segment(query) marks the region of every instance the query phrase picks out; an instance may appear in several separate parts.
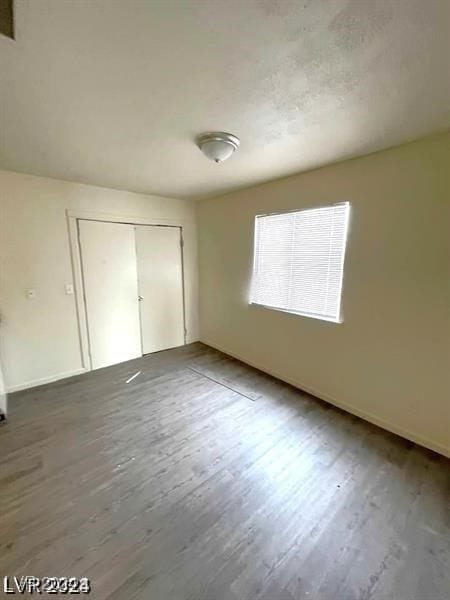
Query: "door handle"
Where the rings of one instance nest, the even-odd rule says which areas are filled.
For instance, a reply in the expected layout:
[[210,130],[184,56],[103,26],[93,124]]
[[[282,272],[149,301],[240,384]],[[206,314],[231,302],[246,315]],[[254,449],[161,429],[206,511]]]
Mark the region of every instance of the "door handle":
[[144,298],[143,297],[139,295],[138,297],[138,301],[140,302],[144,300]]

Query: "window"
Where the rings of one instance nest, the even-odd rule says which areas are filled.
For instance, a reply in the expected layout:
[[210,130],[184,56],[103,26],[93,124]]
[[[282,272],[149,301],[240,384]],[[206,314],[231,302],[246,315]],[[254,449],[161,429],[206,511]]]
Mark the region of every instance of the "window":
[[250,303],[316,318],[339,322],[344,261],[350,207],[349,202],[329,206],[286,213],[256,216],[255,223],[254,262]]

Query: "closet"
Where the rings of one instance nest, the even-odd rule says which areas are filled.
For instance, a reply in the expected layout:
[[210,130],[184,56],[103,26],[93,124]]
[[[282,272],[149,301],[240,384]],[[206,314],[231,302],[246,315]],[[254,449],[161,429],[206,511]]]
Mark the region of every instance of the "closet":
[[145,354],[183,345],[185,341],[181,231],[180,227],[148,225],[138,225],[79,219],[78,226],[82,273],[91,367],[95,369],[132,359]]

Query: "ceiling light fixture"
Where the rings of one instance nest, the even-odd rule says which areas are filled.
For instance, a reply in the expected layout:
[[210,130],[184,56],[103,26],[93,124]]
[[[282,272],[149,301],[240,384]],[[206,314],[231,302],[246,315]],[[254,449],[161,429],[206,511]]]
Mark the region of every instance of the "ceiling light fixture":
[[239,148],[240,142],[239,138],[231,134],[223,132],[210,132],[203,134],[197,138],[197,144],[200,149],[207,158],[217,163],[222,162],[227,159]]

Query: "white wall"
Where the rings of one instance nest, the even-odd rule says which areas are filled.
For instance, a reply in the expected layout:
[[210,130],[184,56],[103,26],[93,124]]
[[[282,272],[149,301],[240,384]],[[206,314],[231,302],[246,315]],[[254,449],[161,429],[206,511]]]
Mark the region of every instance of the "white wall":
[[[194,205],[188,201],[150,196],[3,171],[0,172],[0,307],[3,317],[0,342],[5,382],[8,390],[14,390],[80,372],[82,367],[75,296],[65,294],[64,285],[73,281],[66,209],[74,211],[89,211],[127,217],[173,219],[184,223],[185,253],[186,318],[189,342],[198,339],[197,292],[197,249]],[[36,289],[36,299],[28,300],[24,295],[27,288]]]
[[[200,271],[200,308],[202,340],[371,421],[445,454],[450,454],[450,325],[449,321],[450,247],[450,135],[448,134],[201,202],[198,211]],[[351,201],[352,211],[343,294],[344,324],[335,324],[251,306],[247,304],[251,273],[254,217],[258,214],[345,201]]]

